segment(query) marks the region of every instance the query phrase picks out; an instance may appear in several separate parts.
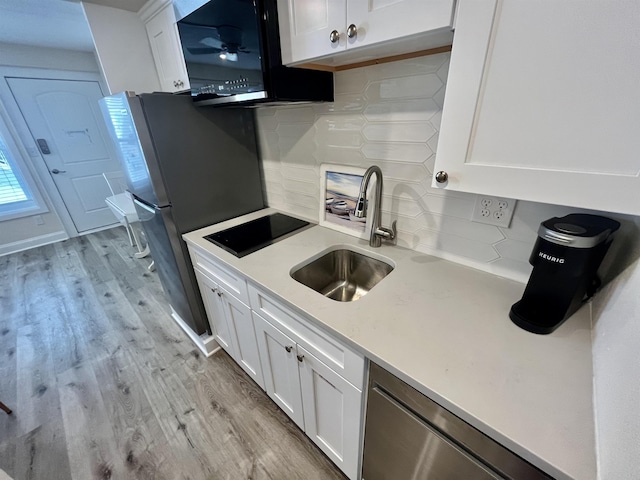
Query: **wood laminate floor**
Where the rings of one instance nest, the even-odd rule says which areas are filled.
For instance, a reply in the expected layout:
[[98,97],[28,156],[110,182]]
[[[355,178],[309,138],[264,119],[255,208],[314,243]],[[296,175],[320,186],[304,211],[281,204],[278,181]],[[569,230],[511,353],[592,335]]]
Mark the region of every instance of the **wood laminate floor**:
[[147,271],[148,260],[136,260],[122,227],[27,251],[0,257],[0,400],[15,410],[10,417],[0,411],[0,467],[17,480],[30,479],[306,479],[346,479],[339,471],[242,370],[223,352],[206,359],[174,323],[156,274]]

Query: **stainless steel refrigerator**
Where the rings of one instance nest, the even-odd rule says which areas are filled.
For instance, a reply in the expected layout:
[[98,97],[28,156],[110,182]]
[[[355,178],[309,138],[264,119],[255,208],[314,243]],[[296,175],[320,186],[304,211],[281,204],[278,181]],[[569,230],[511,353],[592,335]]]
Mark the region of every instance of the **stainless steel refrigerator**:
[[264,208],[261,170],[257,150],[253,111],[248,109],[214,108],[195,107],[190,96],[157,93],[136,95],[131,93],[122,93],[101,99],[100,105],[115,145],[144,231],[163,287],[175,312],[198,334],[211,333],[186,245],[180,236],[184,233]]

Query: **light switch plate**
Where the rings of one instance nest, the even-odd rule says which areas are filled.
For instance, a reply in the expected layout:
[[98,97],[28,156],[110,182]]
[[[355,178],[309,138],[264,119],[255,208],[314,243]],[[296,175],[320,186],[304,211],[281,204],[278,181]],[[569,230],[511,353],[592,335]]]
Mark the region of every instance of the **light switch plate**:
[[508,228],[512,219],[517,201],[513,199],[510,199],[485,195],[477,195],[474,211],[472,217],[472,222],[483,223]]

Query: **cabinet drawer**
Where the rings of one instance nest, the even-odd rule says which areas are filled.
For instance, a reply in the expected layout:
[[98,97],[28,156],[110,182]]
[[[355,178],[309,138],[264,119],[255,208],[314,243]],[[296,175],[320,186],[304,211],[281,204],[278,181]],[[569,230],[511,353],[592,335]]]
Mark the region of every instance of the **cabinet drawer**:
[[194,265],[205,273],[212,277],[218,284],[242,302],[249,306],[249,298],[246,280],[239,274],[213,261],[196,250],[189,247]]
[[364,385],[364,368],[365,364],[364,357],[348,348],[329,335],[313,325],[309,321],[280,302],[252,285],[249,285],[249,294],[252,308],[257,314],[297,342],[330,368],[360,390]]

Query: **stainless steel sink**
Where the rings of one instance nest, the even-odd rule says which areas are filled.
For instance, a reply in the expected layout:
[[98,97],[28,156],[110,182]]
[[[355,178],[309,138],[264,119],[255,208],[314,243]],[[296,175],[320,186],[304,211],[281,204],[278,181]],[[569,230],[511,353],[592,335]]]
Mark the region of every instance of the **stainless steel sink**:
[[316,259],[290,272],[291,277],[297,281],[333,300],[344,302],[355,301],[366,294],[395,268],[392,265],[372,257],[344,248],[332,250]]

